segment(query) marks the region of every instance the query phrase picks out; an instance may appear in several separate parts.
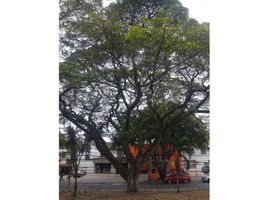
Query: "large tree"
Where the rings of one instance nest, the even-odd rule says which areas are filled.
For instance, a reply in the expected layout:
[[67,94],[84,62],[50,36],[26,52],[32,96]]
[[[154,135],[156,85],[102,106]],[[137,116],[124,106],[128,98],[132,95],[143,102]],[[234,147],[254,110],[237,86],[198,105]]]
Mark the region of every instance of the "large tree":
[[[89,2],[86,11],[71,9],[71,17],[63,17],[60,23],[61,34],[60,45],[62,60],[60,64],[60,85],[59,106],[62,116],[71,122],[85,133],[88,139],[94,141],[99,151],[111,162],[118,172],[127,183],[127,191],[132,192],[138,190],[136,183],[142,165],[152,153],[165,134],[180,121],[201,110],[203,105],[207,103],[209,96],[208,69],[209,61],[209,49],[208,24],[200,24],[196,21],[188,17],[187,9],[175,0],[164,0],[134,1],[120,0],[105,8],[93,1]],[[147,141],[142,131],[135,133],[131,123],[146,105],[155,114],[159,128],[155,134],[154,140],[146,151],[142,151],[142,145]],[[125,153],[129,168],[125,168],[116,157],[112,154],[103,138],[104,136],[115,137]],[[156,109],[167,100],[178,102],[176,106],[160,115]],[[135,157],[130,153],[129,145],[133,140],[133,133],[139,149],[138,153]],[[169,119],[169,123],[163,123],[171,114],[173,119]],[[144,120],[143,124],[148,124],[149,120]],[[62,11],[68,10],[63,6]]]

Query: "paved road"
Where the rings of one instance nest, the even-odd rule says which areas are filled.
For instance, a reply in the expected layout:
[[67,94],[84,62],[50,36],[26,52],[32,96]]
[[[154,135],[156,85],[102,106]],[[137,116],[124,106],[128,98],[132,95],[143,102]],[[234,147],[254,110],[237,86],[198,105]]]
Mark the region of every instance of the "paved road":
[[[95,191],[98,190],[125,190],[126,188],[126,184],[124,180],[117,174],[88,174],[84,176],[79,178],[78,179],[78,186],[79,190]],[[176,188],[176,184],[153,183],[148,182],[148,175],[146,174],[141,174],[138,181],[138,186],[140,190],[155,189],[165,189],[175,190]],[[190,183],[181,183],[180,185],[180,189],[183,190],[208,189],[209,187],[209,183],[205,183],[201,182],[201,178],[199,177],[192,177],[192,182]],[[60,182],[60,190],[67,190],[68,181],[66,175],[63,182]],[[75,179],[71,178],[71,188]]]

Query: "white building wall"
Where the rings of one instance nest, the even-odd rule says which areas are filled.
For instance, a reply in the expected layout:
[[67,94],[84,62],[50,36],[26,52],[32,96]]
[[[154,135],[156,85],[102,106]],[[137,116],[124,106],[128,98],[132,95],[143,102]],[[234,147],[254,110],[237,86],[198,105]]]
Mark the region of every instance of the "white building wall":
[[81,159],[79,167],[79,169],[82,169],[87,171],[87,173],[93,173],[95,172],[94,168],[94,164],[92,160],[89,160]]
[[99,158],[101,155],[99,151],[97,150],[96,146],[93,146],[92,144],[90,151],[90,159],[97,158]]
[[[87,171],[87,173],[95,173],[95,165],[92,160],[92,159],[96,158],[100,158],[101,156],[100,152],[97,149],[95,145],[92,145],[90,150],[90,154],[89,158],[91,159],[87,160],[84,158],[87,156],[83,155],[80,162],[79,169],[82,169]],[[111,152],[116,158],[117,156],[117,152],[116,150],[112,150]],[[115,168],[111,165],[111,173],[116,173],[116,172]]]
[[194,153],[191,155],[190,160],[191,161],[196,161],[196,166],[195,168],[191,168],[187,171],[191,174],[190,175],[194,176],[198,176],[203,175],[202,168],[203,167],[207,164],[209,164],[209,149],[207,149],[205,154],[202,154],[200,149],[195,149]]

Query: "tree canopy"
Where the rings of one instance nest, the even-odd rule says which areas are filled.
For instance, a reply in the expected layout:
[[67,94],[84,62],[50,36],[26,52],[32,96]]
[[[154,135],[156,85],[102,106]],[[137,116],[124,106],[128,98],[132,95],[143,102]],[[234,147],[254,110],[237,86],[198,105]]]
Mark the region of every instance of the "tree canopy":
[[[107,7],[103,7],[100,1],[89,1],[83,0],[77,2],[88,6],[78,6],[71,1],[66,0],[61,4],[60,25],[60,51],[62,59],[60,63],[60,83],[59,106],[62,116],[86,133],[88,139],[94,141],[98,149],[114,166],[120,174],[128,183],[128,191],[136,191],[135,181],[138,177],[140,167],[152,153],[155,147],[160,141],[163,135],[186,118],[195,113],[206,109],[209,97],[209,27],[207,23],[200,24],[195,20],[189,18],[187,9],[179,2],[175,0],[161,0],[137,1],[121,0],[111,4]],[[155,137],[149,149],[145,153],[140,153],[134,158],[129,149],[129,144],[133,139],[133,133],[132,122],[145,106],[153,113],[159,126],[154,135]],[[111,153],[104,140],[103,135],[119,139],[130,167],[126,169],[121,164]],[[175,106],[160,114],[157,109],[164,103],[171,100],[175,102]],[[137,140],[140,145],[147,139],[141,136]],[[145,120],[144,125],[150,122]],[[163,123],[168,119],[168,123]]]
[[[143,144],[147,144],[151,145],[156,138],[161,138],[159,142],[152,155],[155,161],[160,177],[163,181],[166,175],[167,162],[174,153],[177,152],[186,159],[186,163],[190,161],[184,155],[185,153],[190,156],[194,149],[195,148],[207,148],[208,144],[208,128],[205,123],[194,115],[192,115],[186,118],[176,121],[175,125],[159,137],[158,134],[158,130],[170,123],[170,120],[174,120],[174,116],[179,110],[173,113],[168,116],[163,120],[161,120],[164,115],[173,108],[177,107],[177,103],[171,102],[165,102],[154,112],[149,108],[147,107],[140,112],[131,122],[132,132],[130,132],[129,142],[134,146],[140,147],[140,151],[142,152],[141,148]],[[120,135],[114,138],[115,145],[120,145]],[[156,112],[158,115],[157,117]]]

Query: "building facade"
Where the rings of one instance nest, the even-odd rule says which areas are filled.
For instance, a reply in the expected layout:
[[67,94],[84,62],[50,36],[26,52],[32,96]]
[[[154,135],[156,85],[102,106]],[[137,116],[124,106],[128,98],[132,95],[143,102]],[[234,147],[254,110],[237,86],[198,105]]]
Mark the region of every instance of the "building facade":
[[[90,148],[85,151],[82,156],[80,161],[79,168],[87,171],[87,173],[116,173],[116,171],[112,164],[103,156],[101,154],[97,149],[94,143],[91,143]],[[209,166],[209,148],[205,149],[195,149],[193,153],[190,157],[187,155],[184,156],[189,160],[190,165],[188,170],[186,161],[182,158],[180,158],[180,166],[183,170],[188,172],[192,176],[199,176],[203,174],[202,169],[205,166]],[[60,149],[59,154],[59,163],[60,167],[66,168],[70,168],[70,153],[64,149]],[[122,150],[116,149],[118,150],[111,150],[112,154],[120,160],[123,165],[128,166],[125,156]],[[175,168],[175,159],[171,158],[168,163],[169,168]],[[148,163],[145,163],[142,170],[143,173],[147,173],[149,171],[148,167]],[[112,145],[107,145],[110,146]]]
[[[209,147],[205,149],[195,149],[193,153],[190,157],[187,155],[185,155],[190,162],[190,165],[188,170],[187,170],[190,175],[194,176],[198,176],[203,175],[202,167],[203,168],[205,166],[209,166],[210,162],[210,158],[209,154],[210,150]],[[184,159],[183,164],[183,168],[186,169],[186,163]]]
[[[79,169],[82,170],[86,170],[88,174],[89,173],[116,173],[115,169],[107,159],[103,156],[101,154],[97,149],[94,143],[92,142],[88,148],[85,151],[81,157],[79,165]],[[70,152],[69,152],[65,149],[60,149],[59,152],[59,164],[60,168],[64,169],[64,171],[69,171],[65,168],[69,169],[71,168],[70,161]],[[111,150],[112,154],[116,157],[117,157],[117,150]]]

